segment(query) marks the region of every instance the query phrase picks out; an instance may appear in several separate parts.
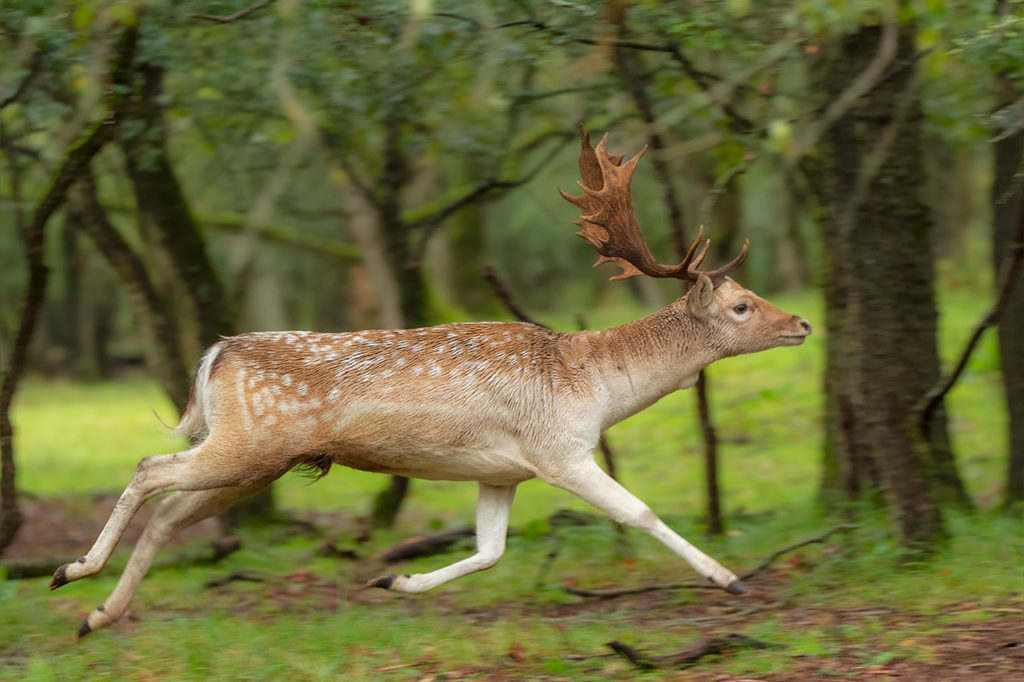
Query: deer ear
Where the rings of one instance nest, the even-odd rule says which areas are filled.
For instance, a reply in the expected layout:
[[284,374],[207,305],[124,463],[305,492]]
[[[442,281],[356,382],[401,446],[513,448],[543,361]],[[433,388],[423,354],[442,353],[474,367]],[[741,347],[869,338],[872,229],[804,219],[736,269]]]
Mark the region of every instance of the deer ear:
[[706,275],[702,273],[692,287],[687,298],[687,305],[690,313],[696,318],[701,319],[707,314],[712,303],[714,287],[712,280]]

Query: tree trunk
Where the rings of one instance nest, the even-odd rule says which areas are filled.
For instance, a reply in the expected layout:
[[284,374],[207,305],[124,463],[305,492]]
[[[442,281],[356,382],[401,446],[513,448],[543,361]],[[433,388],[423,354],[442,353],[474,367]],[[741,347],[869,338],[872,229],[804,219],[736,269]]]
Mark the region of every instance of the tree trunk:
[[207,254],[205,240],[192,214],[169,157],[162,109],[158,99],[162,91],[163,69],[151,64],[141,64],[133,83],[130,104],[126,109],[124,125],[120,126],[120,142],[139,210],[150,219],[157,232],[161,247],[165,251],[176,274],[192,301],[199,325],[199,341],[205,346],[215,343],[221,335],[233,334],[233,317],[222,285]]
[[[899,26],[897,57],[888,73],[821,137],[824,176],[819,183],[826,209],[823,224],[828,269],[825,288],[829,347],[826,373],[828,446],[834,482],[839,481],[848,500],[880,487],[905,546],[931,549],[945,534],[939,498],[966,499],[952,456],[944,412],[938,412],[925,438],[916,429],[914,405],[939,377],[930,219],[919,197],[924,181],[920,150],[921,111],[913,55],[913,25]],[[883,30],[880,26],[866,26],[846,37],[826,55],[818,74],[831,100],[865,69],[876,53]]]
[[[1011,508],[1024,501],[1024,282],[1019,276],[1009,294],[998,328],[999,348],[1004,392],[1008,419],[1009,439],[1006,486],[1004,500],[1007,507]],[[1016,239],[1024,212],[1024,131],[1018,130],[1012,134],[1006,134],[994,143],[993,224],[993,263],[998,272],[1005,262],[1006,256]],[[999,97],[1004,106],[1012,103],[1022,93],[1008,78],[999,77]]]
[[45,296],[48,277],[48,271],[45,261],[45,228],[50,218],[63,203],[69,189],[95,155],[110,138],[112,125],[102,122],[93,126],[70,150],[54,177],[47,192],[33,214],[31,222],[21,231],[28,265],[28,278],[18,327],[4,369],[0,392],[0,554],[11,543],[21,525],[22,515],[17,502],[14,450],[14,433],[10,418],[10,409],[20,379],[24,372],[29,347]]
[[[205,240],[194,218],[169,158],[163,112],[159,99],[162,90],[163,72],[161,67],[151,64],[141,64],[136,71],[131,88],[132,95],[126,110],[119,140],[139,210],[150,220],[156,231],[161,248],[167,255],[177,278],[190,298],[198,323],[199,345],[204,347],[215,343],[221,336],[233,334],[233,313],[224,289],[207,254]],[[274,516],[272,485],[236,505],[221,516],[228,528],[234,528],[242,522],[268,520]]]
[[188,396],[189,373],[179,343],[179,332],[171,308],[149,276],[144,264],[128,243],[110,222],[105,211],[98,203],[95,183],[91,173],[87,172],[69,198],[79,207],[81,217],[74,225],[88,236],[127,290],[139,316],[144,322],[148,330],[153,362],[162,387],[180,414],[184,412]]

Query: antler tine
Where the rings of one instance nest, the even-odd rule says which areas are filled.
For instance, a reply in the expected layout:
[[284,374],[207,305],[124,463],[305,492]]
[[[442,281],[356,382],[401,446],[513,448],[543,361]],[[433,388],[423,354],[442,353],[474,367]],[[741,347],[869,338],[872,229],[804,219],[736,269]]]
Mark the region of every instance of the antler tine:
[[684,258],[683,262],[688,264],[687,269],[688,272],[695,270],[703,260],[709,246],[710,238],[705,242],[703,247],[698,255],[694,259],[694,253],[697,247],[700,243],[703,237],[704,230],[704,226],[700,224],[697,236],[689,248]]
[[740,252],[732,261],[721,267],[711,271],[698,271],[697,268],[702,261],[710,243],[710,238],[705,244],[700,254],[688,268],[688,273],[694,281],[702,274],[707,275],[712,281],[715,287],[721,284],[727,276],[736,270],[745,260],[747,256],[749,248],[749,239],[745,239],[744,244]]

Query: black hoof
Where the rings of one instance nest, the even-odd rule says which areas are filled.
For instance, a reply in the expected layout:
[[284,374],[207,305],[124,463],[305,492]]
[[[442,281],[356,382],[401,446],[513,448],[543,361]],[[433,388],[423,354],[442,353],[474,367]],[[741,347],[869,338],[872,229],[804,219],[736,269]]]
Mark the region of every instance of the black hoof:
[[385,574],[368,582],[365,587],[373,587],[385,589],[389,589],[397,578],[398,576],[394,574]]
[[66,576],[67,564],[66,564],[59,567],[55,572],[50,582],[49,586],[50,590],[56,589],[68,583],[69,582]]
[[88,622],[88,617],[84,617],[81,622],[77,632],[77,639],[80,640],[89,634],[93,631]]
[[735,579],[724,588],[729,593],[735,595],[740,595],[746,593],[748,590],[747,586],[739,579]]

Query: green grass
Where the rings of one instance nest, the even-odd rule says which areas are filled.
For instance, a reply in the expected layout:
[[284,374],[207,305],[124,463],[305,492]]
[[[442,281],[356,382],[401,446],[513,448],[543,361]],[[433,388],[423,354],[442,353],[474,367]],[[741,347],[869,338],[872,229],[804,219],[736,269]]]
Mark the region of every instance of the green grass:
[[[128,550],[120,548],[104,573],[49,594],[44,579],[0,582],[0,678],[41,680],[79,678],[419,679],[441,674],[489,679],[502,672],[514,678],[610,679],[635,675],[623,660],[605,655],[612,638],[657,652],[674,651],[702,633],[739,632],[786,646],[782,649],[746,651],[700,664],[699,672],[724,678],[798,669],[809,660],[828,671],[838,657],[867,667],[897,660],[932,661],[940,653],[928,638],[950,624],[988,619],[1022,605],[1024,546],[1020,523],[986,509],[998,502],[1005,463],[1005,428],[994,342],[988,337],[948,401],[954,440],[967,486],[984,511],[972,516],[950,513],[951,541],[928,560],[908,560],[889,534],[886,518],[865,513],[857,530],[799,550],[778,560],[759,599],[738,601],[716,592],[673,591],[590,604],[566,593],[559,585],[624,586],[694,580],[691,570],[654,540],[631,531],[627,558],[614,531],[606,524],[548,532],[544,520],[559,507],[588,508],[567,494],[535,480],[520,486],[511,523],[525,532],[510,538],[506,555],[496,567],[413,599],[355,588],[378,570],[371,561],[347,562],[317,556],[323,537],[280,527],[245,532],[246,547],[219,565],[160,569],[144,581],[128,618],[74,647],[71,636],[79,616],[103,601],[114,585]],[[710,369],[714,414],[722,444],[722,482],[729,535],[713,539],[702,536],[702,467],[693,393],[677,393],[610,431],[622,481],[684,535],[739,573],[776,550],[840,523],[815,509],[821,444],[820,389],[823,339],[818,333],[803,346],[722,361]],[[99,490],[117,492],[126,484],[139,458],[179,447],[148,410],[152,407],[169,420],[173,411],[155,386],[145,382],[75,384],[30,380],[18,395],[14,414],[22,489],[37,495],[81,496]],[[379,535],[358,551],[368,558],[405,536],[472,522],[476,489],[472,483],[415,482],[397,529]],[[321,509],[363,515],[385,478],[340,468],[317,484],[289,474],[276,487],[280,507],[301,518]],[[944,302],[943,353],[949,362],[986,304],[954,290]],[[266,583],[236,583],[211,591],[202,582],[235,570],[258,570],[277,577]],[[809,296],[777,301],[823,328],[820,308]],[[398,567],[401,572],[430,571],[465,553],[413,560]],[[316,576],[316,588],[287,575],[304,570]],[[614,309],[595,323],[612,324],[629,316]],[[677,678],[678,672],[655,672],[644,679]],[[553,547],[557,556],[544,574],[540,568]],[[829,614],[836,610],[853,614],[838,624]]]

